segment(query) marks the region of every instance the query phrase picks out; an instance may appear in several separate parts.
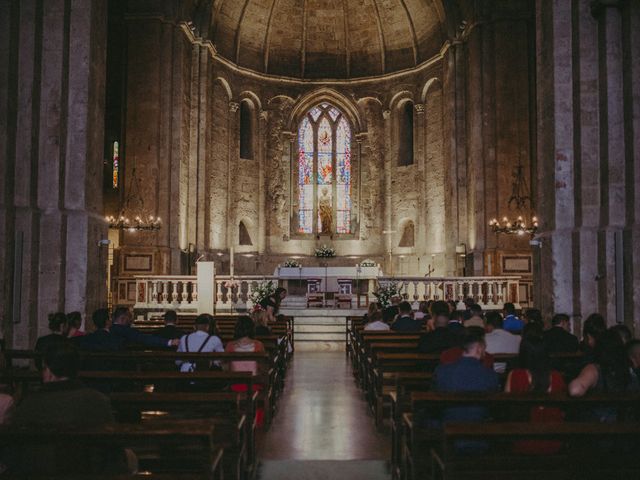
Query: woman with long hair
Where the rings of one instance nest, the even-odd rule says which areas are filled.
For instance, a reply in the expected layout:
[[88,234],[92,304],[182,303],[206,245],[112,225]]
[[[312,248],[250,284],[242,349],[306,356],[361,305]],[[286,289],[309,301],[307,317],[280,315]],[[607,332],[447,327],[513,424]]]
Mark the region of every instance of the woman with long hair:
[[281,303],[287,295],[287,290],[282,287],[277,287],[273,294],[263,299],[259,304],[265,309],[267,316],[267,323],[272,323],[276,321],[276,316],[279,311]]
[[[536,335],[530,336],[524,335],[521,341],[519,355],[519,368],[514,369],[509,373],[505,386],[505,393],[526,393],[530,392],[546,394],[565,392],[567,388],[562,376],[558,371],[552,369],[551,362],[542,338]],[[544,455],[556,453],[562,448],[562,442],[546,440],[522,440],[514,443],[514,451],[521,454],[538,455]],[[564,421],[564,412],[558,408],[537,406],[531,408],[529,418],[532,423],[559,423]]]

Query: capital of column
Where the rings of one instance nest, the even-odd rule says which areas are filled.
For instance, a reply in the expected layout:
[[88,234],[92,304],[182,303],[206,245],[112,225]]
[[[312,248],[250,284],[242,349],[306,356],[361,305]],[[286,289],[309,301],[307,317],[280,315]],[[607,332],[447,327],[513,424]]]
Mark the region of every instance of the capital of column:
[[355,135],[355,141],[359,144],[365,143],[368,139],[368,132],[360,132]]
[[296,136],[296,132],[284,131],[281,134],[283,139],[287,141],[292,141],[294,140]]
[[240,106],[240,104],[236,102],[229,102],[229,111],[232,112],[237,112]]
[[269,116],[269,111],[265,110],[261,110],[259,115],[262,120],[267,121]]
[[605,10],[608,8],[622,8],[622,0],[592,0],[590,5],[591,11],[592,16],[597,17]]
[[420,115],[424,113],[425,109],[425,105],[423,104],[415,104],[414,106],[416,113],[416,114]]
[[385,120],[389,118],[390,116],[391,111],[389,110],[384,110],[382,113],[383,117]]

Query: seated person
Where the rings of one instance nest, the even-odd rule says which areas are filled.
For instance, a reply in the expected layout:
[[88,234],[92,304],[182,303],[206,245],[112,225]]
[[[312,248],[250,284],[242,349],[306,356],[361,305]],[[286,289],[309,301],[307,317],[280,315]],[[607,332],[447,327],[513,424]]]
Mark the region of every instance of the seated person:
[[72,338],[86,335],[85,332],[81,330],[82,321],[82,317],[81,312],[75,311],[67,314],[68,326],[67,338]]
[[634,339],[627,343],[626,348],[627,354],[629,361],[629,374],[630,378],[628,390],[635,392],[640,392],[640,340]]
[[440,353],[453,347],[460,345],[461,336],[448,328],[449,318],[449,309],[447,303],[443,301],[435,301],[432,306],[432,311],[434,326],[434,330],[422,335],[419,341],[418,347],[418,351],[422,353]]
[[[440,392],[497,392],[499,388],[498,375],[491,369],[481,364],[486,349],[483,337],[476,333],[470,332],[463,338],[462,345],[463,353],[461,358],[454,363],[438,366],[435,371],[434,390]],[[447,407],[442,413],[442,423],[453,422],[481,422],[487,419],[488,413],[484,407],[477,406]],[[456,442],[456,448],[463,453],[476,453],[486,451],[487,447],[485,442],[463,440]]]
[[[255,334],[255,327],[252,319],[247,316],[240,316],[236,322],[234,334],[234,339],[226,344],[225,352],[248,352],[261,353],[265,352],[264,344],[258,340],[254,340]],[[242,372],[252,372],[254,376],[259,373],[257,361],[232,361],[229,366],[231,371]],[[264,408],[256,408],[256,424],[261,427],[264,422]],[[231,386],[231,390],[235,392],[246,392],[249,386],[245,384],[235,384]],[[261,391],[264,387],[260,384],[253,384],[254,391]]]
[[364,327],[364,331],[386,331],[390,330],[389,325],[383,320],[383,316],[380,311],[376,311],[368,317],[368,321]]
[[390,328],[397,332],[418,332],[422,330],[423,322],[419,320],[415,320],[412,316],[412,308],[410,302],[404,301],[398,305],[399,316],[393,323]]
[[[189,334],[185,335],[180,339],[177,352],[197,353],[222,352],[224,351],[222,342],[219,337],[210,333],[213,326],[213,317],[208,314],[199,314],[195,321],[195,331]],[[192,372],[197,370],[197,362],[191,361],[176,360],[176,364],[181,372]],[[209,370],[211,367],[211,362],[206,362],[204,370]]]
[[137,329],[132,327],[133,317],[128,307],[119,306],[115,309],[112,316],[112,322],[111,333],[122,340],[126,347],[133,345],[141,345],[146,347],[159,348],[177,346],[180,340],[176,339],[168,340],[156,335],[145,334]]
[[[503,319],[499,312],[489,312],[487,315],[485,340],[487,347],[487,352],[493,354],[518,354],[521,341],[521,336],[510,333],[503,329]],[[506,368],[506,362],[497,362],[494,366],[497,373],[503,373]]]
[[[38,392],[30,393],[17,407],[10,423],[14,425],[36,427],[65,427],[70,426],[95,427],[114,422],[112,410],[109,399],[97,391],[87,388],[77,380],[79,357],[77,350],[70,344],[59,343],[50,346],[44,351],[42,376],[43,386]],[[115,450],[95,451],[77,444],[73,455],[69,455],[67,445],[62,452],[60,446],[44,445],[36,445],[28,447],[18,447],[11,452],[10,469],[21,474],[47,474],[99,472],[121,473],[127,470],[123,452]]]
[[570,319],[568,315],[560,313],[553,316],[551,322],[552,325],[550,329],[545,331],[543,335],[546,349],[549,354],[560,353],[573,353],[579,351],[579,342],[578,338],[570,333]]
[[154,334],[167,340],[178,339],[182,338],[185,334],[185,332],[177,328],[176,324],[178,319],[177,313],[173,310],[167,310],[164,315],[164,321],[165,325],[154,333]]
[[[505,393],[524,393],[528,392],[545,393],[551,393],[566,392],[567,388],[561,373],[552,369],[550,358],[546,350],[546,343],[539,337],[524,336],[520,345],[519,359],[520,367],[510,371],[505,386]],[[514,449],[515,453],[546,455],[557,453],[562,447],[562,442],[545,440],[524,440],[515,442]],[[539,406],[530,408],[530,421],[534,423],[556,423],[564,421],[564,412],[559,408]]]
[[[61,312],[48,315],[48,326],[52,333],[38,338],[35,345],[34,350],[40,354],[44,354],[45,350],[51,346],[69,343],[68,336],[67,338],[69,326],[67,316]],[[42,370],[42,362],[40,358],[37,358],[35,363],[38,370]]]
[[255,326],[255,332],[256,336],[266,336],[271,335],[271,330],[267,324],[268,319],[266,310],[258,304],[254,308],[252,314],[252,318],[254,322]]
[[[107,308],[96,309],[92,316],[92,321],[97,330],[86,335],[72,339],[72,343],[81,350],[91,352],[114,352],[124,350],[124,344],[123,339],[112,334],[110,330],[111,326],[111,319]],[[95,371],[104,371],[125,369],[125,363],[121,359],[113,358],[109,359],[93,358],[86,356],[81,368],[84,370]],[[106,382],[91,383],[96,388],[101,391],[107,393],[110,389],[110,384]]]
[[504,330],[514,334],[521,334],[524,327],[524,323],[516,314],[515,306],[512,302],[508,302],[504,304],[503,312],[504,314],[503,326]]
[[468,307],[468,312],[469,318],[465,319],[463,323],[464,327],[478,327],[484,329],[485,327],[483,312],[481,306],[475,303]]
[[362,318],[362,324],[366,324],[370,321],[370,317],[376,312],[381,311],[379,304],[376,302],[370,302],[368,306],[367,312]]
[[429,302],[425,301],[420,301],[419,304],[417,312],[415,312],[414,317],[416,320],[420,320],[425,321],[429,320],[431,317],[429,310],[430,305]]
[[[440,364],[449,364],[454,363],[462,357],[464,352],[461,346],[457,345],[443,351],[440,355]],[[482,363],[488,368],[494,369],[494,357],[486,351],[482,359]],[[466,334],[473,333],[484,337],[484,330],[478,327],[470,327],[466,329]]]

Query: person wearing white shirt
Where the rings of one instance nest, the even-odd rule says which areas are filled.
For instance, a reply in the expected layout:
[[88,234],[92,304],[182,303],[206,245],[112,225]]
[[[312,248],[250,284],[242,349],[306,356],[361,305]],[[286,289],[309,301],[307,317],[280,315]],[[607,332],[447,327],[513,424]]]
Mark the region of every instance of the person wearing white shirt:
[[[486,351],[491,354],[515,354],[519,353],[521,337],[507,331],[502,328],[503,320],[499,312],[489,312],[486,316],[486,333],[485,337]],[[498,361],[494,365],[494,370],[499,373],[505,372],[506,364]]]
[[390,326],[383,321],[382,313],[379,311],[372,313],[369,318],[369,322],[365,325],[364,330],[371,331],[379,331],[390,330]]
[[[195,331],[181,337],[177,352],[198,353],[224,352],[224,348],[220,338],[209,333],[213,319],[210,314],[201,314],[196,318],[195,325]],[[191,372],[196,370],[196,362],[190,361],[177,360],[176,364],[179,368],[181,372]]]

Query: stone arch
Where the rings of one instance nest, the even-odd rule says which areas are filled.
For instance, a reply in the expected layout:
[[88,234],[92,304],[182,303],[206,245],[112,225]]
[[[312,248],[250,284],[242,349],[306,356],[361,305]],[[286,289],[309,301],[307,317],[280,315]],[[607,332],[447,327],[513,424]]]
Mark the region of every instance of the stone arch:
[[394,94],[389,102],[389,110],[392,111],[396,110],[402,106],[402,105],[408,101],[414,102],[414,95],[410,91],[404,90],[398,92]]
[[232,90],[228,82],[225,78],[221,77],[217,77],[214,81],[214,84],[218,83],[223,87],[227,94],[228,98],[228,100],[232,100],[233,96]]
[[302,116],[306,114],[306,112],[319,103],[326,102],[341,110],[348,119],[354,132],[359,133],[363,131],[362,127],[363,123],[358,109],[354,102],[338,92],[329,88],[321,88],[308,93],[300,99],[290,113],[287,125],[290,131],[296,131],[299,122]]
[[440,86],[441,82],[439,78],[435,77],[433,77],[426,82],[422,89],[421,94],[421,102],[425,104],[427,100],[427,96],[432,88],[436,88],[436,87]]
[[397,146],[396,151],[397,158],[396,165],[401,166],[414,165],[414,121],[413,116],[414,98],[412,93],[408,91],[402,91],[395,94],[392,98],[389,104],[392,115],[393,135]]
[[259,97],[254,92],[249,90],[244,90],[246,91],[241,92],[238,97],[240,101],[246,101],[250,103],[256,112],[260,112],[262,109],[262,103]]

